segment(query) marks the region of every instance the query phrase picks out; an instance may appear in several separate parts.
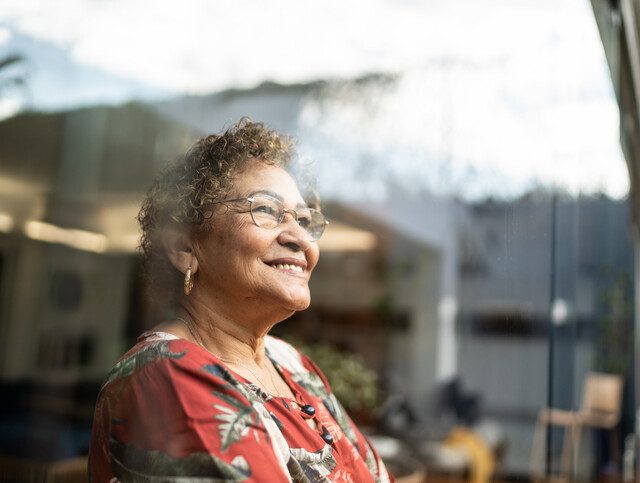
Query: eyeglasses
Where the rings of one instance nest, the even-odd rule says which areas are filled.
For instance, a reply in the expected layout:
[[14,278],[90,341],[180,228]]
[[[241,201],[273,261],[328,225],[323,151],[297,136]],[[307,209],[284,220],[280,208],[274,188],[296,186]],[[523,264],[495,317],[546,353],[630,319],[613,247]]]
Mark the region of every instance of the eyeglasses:
[[227,203],[249,202],[249,209],[253,222],[259,227],[270,229],[275,228],[283,222],[286,213],[290,213],[296,221],[310,236],[312,240],[317,241],[322,235],[328,222],[323,214],[319,211],[312,208],[303,207],[297,210],[285,208],[281,201],[271,196],[263,194],[259,194],[244,198],[224,200],[215,202],[211,204]]

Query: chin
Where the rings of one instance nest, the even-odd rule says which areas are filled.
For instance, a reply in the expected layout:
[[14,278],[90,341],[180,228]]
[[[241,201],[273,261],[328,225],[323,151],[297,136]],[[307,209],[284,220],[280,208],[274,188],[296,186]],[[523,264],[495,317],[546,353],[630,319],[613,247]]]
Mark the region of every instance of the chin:
[[259,297],[265,305],[264,307],[265,311],[269,307],[278,311],[287,312],[286,317],[288,317],[295,312],[305,310],[310,306],[311,296],[308,287],[281,287],[275,290],[271,290],[262,293]]
[[309,302],[302,304],[298,306],[298,307],[293,310],[297,311],[301,311],[305,310],[310,306],[310,302]]
[[281,313],[278,319],[281,322],[287,319],[292,316],[297,312],[304,310],[309,307],[309,303],[304,304],[300,304],[296,305],[288,304],[283,304],[281,307]]
[[305,300],[307,301],[292,301],[289,303],[284,305],[285,308],[293,312],[297,311],[301,311],[307,309],[310,305],[310,300]]
[[299,297],[301,298],[289,299],[288,303],[282,304],[286,309],[292,311],[292,312],[306,310],[310,305],[310,297]]

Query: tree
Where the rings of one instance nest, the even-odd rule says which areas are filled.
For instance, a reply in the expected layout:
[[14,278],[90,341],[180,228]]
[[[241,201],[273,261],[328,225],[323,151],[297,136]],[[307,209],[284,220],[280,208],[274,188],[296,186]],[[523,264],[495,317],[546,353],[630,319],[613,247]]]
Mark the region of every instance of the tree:
[[16,72],[13,67],[23,64],[26,60],[21,54],[11,54],[0,57],[0,100],[6,91],[16,87],[24,88],[26,84],[26,75],[22,72]]

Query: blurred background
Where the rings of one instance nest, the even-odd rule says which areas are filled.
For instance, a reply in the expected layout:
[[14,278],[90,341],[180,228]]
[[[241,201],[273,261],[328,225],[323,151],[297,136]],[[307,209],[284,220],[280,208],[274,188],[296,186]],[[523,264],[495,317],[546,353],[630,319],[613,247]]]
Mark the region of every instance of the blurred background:
[[138,257],[136,213],[155,173],[205,134],[219,131],[245,115],[297,138],[300,158],[313,170],[330,224],[320,243],[322,256],[312,281],[312,307],[277,326],[274,333],[304,346],[327,373],[338,396],[404,481],[520,481],[551,476],[583,481],[633,481],[637,459],[634,254],[640,218],[640,59],[635,0],[400,0],[300,2],[100,0],[4,0],[0,8],[0,481],[72,481],[88,450],[94,403],[104,374],[139,334],[163,316],[145,302]]

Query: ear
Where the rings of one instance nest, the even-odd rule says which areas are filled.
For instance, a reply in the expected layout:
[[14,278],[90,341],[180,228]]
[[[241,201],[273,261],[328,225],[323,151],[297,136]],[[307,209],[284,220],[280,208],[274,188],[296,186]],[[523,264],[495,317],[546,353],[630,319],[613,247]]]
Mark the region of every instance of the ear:
[[181,273],[185,273],[190,266],[193,275],[198,271],[198,262],[193,248],[193,244],[189,236],[183,230],[170,229],[166,229],[162,236],[162,240],[165,252],[172,265]]

